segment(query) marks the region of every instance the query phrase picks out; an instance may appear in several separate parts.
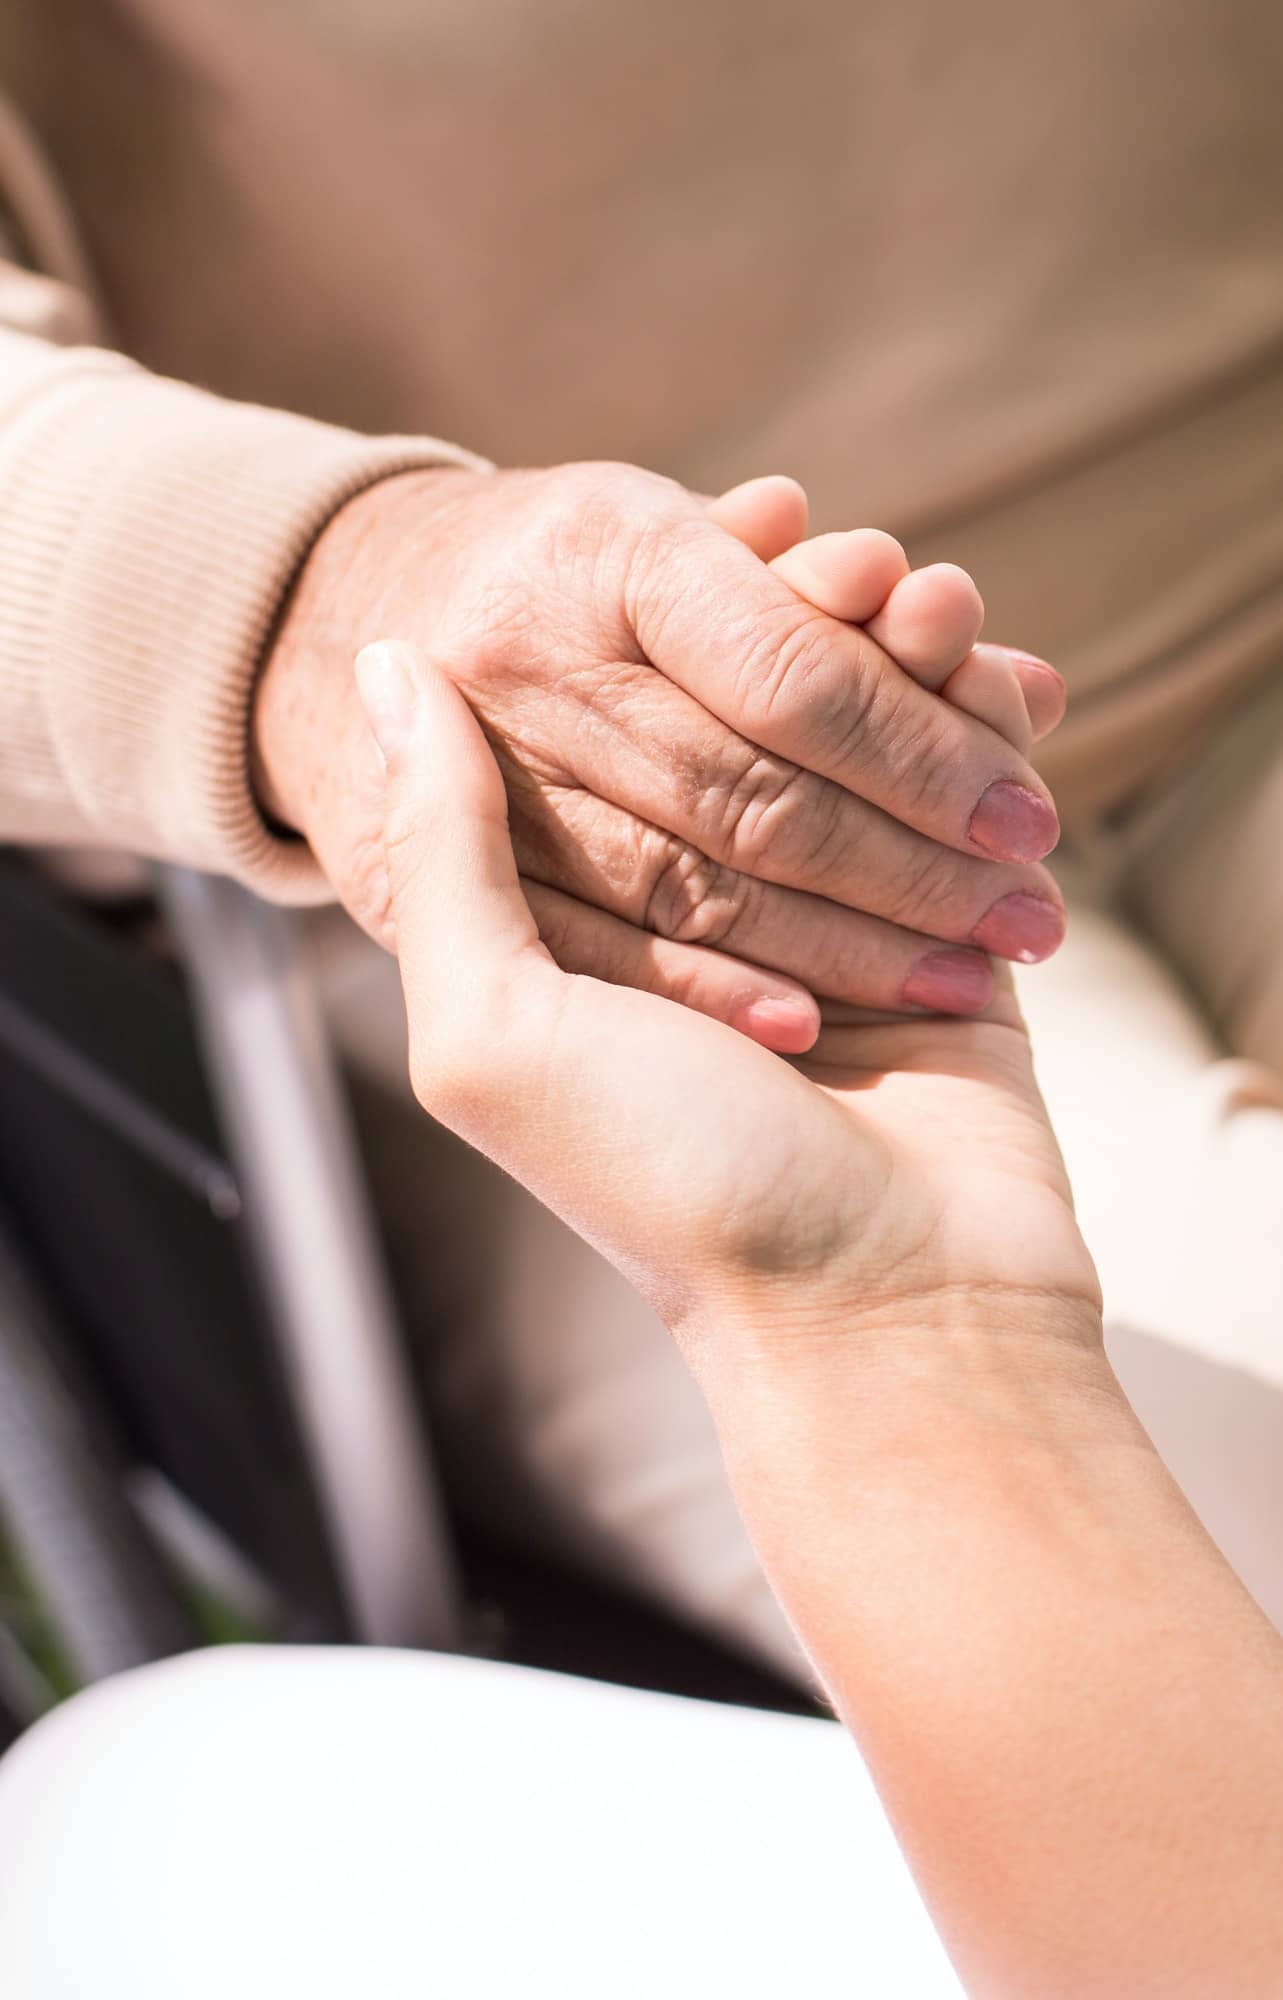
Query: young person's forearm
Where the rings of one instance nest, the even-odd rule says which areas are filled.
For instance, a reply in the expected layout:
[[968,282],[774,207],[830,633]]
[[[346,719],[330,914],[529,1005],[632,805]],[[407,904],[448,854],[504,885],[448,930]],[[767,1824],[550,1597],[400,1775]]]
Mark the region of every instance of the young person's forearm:
[[840,1339],[817,1332],[706,1352],[703,1372],[740,1502],[772,1579],[870,1765],[932,1911],[972,1993],[988,2000],[1136,2000],[1151,1993],[1166,2000],[1264,2000],[1283,1991],[1283,1646],[1203,1532],[1122,1398],[1089,1317],[1015,1305],[993,1323],[865,1328]]

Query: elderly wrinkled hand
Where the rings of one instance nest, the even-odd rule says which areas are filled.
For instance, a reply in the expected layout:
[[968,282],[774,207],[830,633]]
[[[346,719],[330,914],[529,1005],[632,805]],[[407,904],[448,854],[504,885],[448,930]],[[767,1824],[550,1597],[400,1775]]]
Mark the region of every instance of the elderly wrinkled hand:
[[1040,860],[1057,838],[1056,813],[1021,744],[934,692],[970,654],[982,613],[974,586],[957,571],[907,575],[887,536],[867,544],[843,603],[830,609],[798,555],[782,557],[801,523],[763,522],[733,496],[712,508],[671,482],[626,466],[588,465],[533,472],[427,471],[385,481],[340,510],[306,562],[264,675],[256,708],[260,786],[269,809],[304,833],[357,920],[389,941],[381,778],[351,689],[350,660],[364,641],[390,635],[410,641],[463,691],[481,721],[503,774],[517,863],[541,933],[561,965],[677,997],[783,1051],[808,1047],[819,1024],[813,995],[851,1005],[973,1012],[989,995],[985,952],[1030,960],[1055,949],[1064,926],[1060,896]]

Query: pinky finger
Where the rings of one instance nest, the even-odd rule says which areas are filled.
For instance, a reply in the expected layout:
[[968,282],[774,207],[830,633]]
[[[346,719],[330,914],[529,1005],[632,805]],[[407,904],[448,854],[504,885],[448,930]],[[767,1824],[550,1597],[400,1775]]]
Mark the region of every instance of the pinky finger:
[[[991,642],[978,643],[943,689],[948,699],[1005,735],[1009,734],[1003,717],[1015,718],[1021,709],[1023,739],[1018,746],[1027,752],[1030,737],[1036,743],[1056,728],[1063,718],[1066,706],[1065,680],[1055,668],[1034,655]],[[1014,689],[1020,694],[1018,708]]]
[[976,645],[943,684],[939,692],[950,705],[986,724],[1015,748],[1023,756],[1028,756],[1035,736],[1025,694],[1013,662],[995,645]]
[[666,939],[542,884],[523,878],[521,885],[545,947],[563,970],[650,992],[720,1020],[772,1052],[798,1055],[812,1047],[820,1028],[820,1009],[812,996],[796,982],[722,952]]

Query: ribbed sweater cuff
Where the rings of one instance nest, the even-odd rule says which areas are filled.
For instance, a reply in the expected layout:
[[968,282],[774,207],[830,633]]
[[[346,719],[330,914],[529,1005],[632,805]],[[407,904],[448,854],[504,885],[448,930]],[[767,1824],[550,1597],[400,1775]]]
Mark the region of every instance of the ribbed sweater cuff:
[[340,505],[377,480],[407,469],[483,462],[431,438],[366,438],[292,415],[227,402],[98,352],[45,353],[0,428],[0,624],[8,685],[0,705],[11,727],[0,751],[0,816],[16,838],[90,840],[230,874],[277,901],[321,902],[329,892],[305,844],[274,834],[256,807],[248,778],[248,725],[254,680],[285,594],[310,544]]

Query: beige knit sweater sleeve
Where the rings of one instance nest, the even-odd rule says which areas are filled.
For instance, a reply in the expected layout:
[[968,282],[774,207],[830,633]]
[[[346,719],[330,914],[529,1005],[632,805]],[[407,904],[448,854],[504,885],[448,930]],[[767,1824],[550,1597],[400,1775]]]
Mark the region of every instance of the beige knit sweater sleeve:
[[283,597],[308,547],[336,508],[373,481],[407,468],[476,460],[448,445],[422,438],[371,439],[279,412],[227,402],[195,388],[155,377],[117,354],[73,341],[93,320],[75,288],[10,264],[0,265],[0,842],[107,845],[227,873],[282,902],[322,901],[329,892],[304,843],[276,836],[257,809],[248,780],[248,721],[254,680]]

